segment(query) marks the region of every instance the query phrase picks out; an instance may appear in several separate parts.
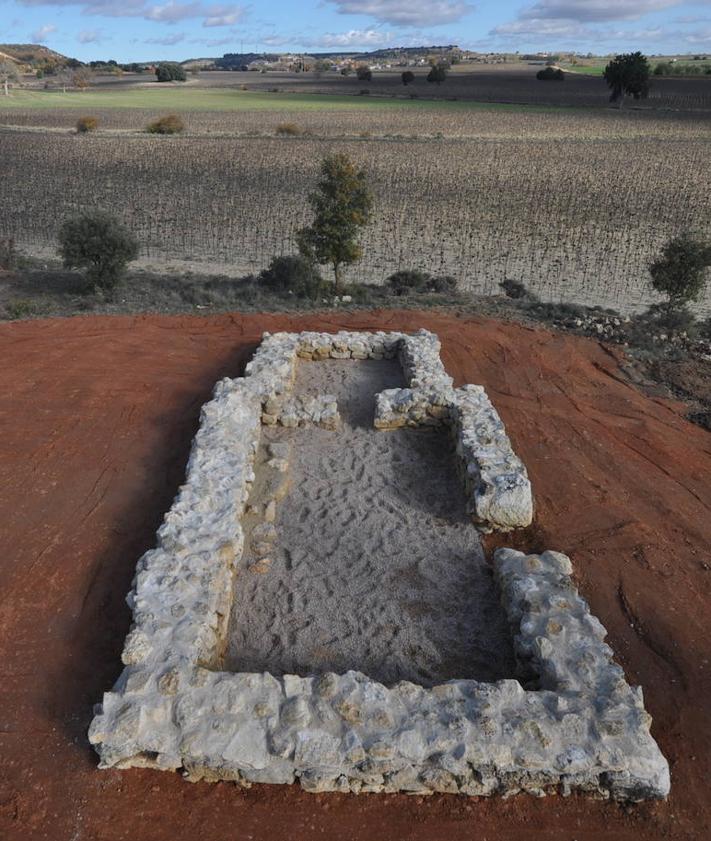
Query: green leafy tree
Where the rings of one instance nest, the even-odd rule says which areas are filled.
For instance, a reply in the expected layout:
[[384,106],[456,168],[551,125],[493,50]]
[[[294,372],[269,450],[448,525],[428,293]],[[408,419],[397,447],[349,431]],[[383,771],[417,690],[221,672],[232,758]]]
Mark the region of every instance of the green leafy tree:
[[619,107],[622,108],[625,95],[631,95],[636,100],[648,97],[650,70],[647,58],[640,51],[632,53],[618,55],[606,66],[603,75],[608,86],[611,90],[610,102],[619,102]]
[[699,240],[686,232],[669,240],[663,247],[660,255],[649,267],[652,286],[658,292],[666,296],[668,300],[667,307],[671,310],[681,309],[687,304],[698,299],[705,286],[707,267],[711,265],[711,246]]
[[430,70],[427,77],[427,81],[431,83],[435,83],[438,85],[442,84],[447,79],[447,71],[445,66],[441,64],[435,64]]
[[63,259],[64,267],[85,269],[87,279],[94,289],[111,290],[119,283],[125,272],[127,264],[138,257],[138,243],[134,236],[114,217],[104,211],[93,211],[79,215],[64,222],[59,233],[59,252]]
[[158,82],[162,82],[179,81],[183,82],[187,80],[187,77],[184,68],[179,64],[175,62],[166,62],[159,64],[155,71]]
[[415,76],[413,72],[408,70],[409,71],[404,71],[401,75],[401,80],[403,85],[406,86],[414,82]]
[[363,252],[357,241],[358,233],[370,222],[373,200],[364,172],[356,167],[346,154],[335,154],[324,158],[321,167],[321,177],[316,190],[309,198],[314,214],[314,219],[311,225],[298,232],[297,239],[300,253],[309,260],[322,265],[330,264],[334,272],[334,291],[337,296],[341,290],[342,266],[358,262]]

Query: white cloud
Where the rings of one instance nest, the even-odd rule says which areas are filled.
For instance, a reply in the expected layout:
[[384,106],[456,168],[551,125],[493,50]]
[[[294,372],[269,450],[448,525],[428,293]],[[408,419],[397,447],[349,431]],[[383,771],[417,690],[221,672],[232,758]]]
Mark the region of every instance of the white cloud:
[[245,7],[233,4],[227,5],[206,4],[200,0],[189,2],[180,2],[172,0],[156,5],[150,5],[147,0],[19,0],[24,6],[80,6],[84,14],[111,17],[142,17],[149,21],[172,24],[180,21],[202,17],[204,27],[232,26],[245,18],[247,11]]
[[619,20],[636,20],[651,12],[659,11],[680,4],[683,0],[539,0],[519,14],[519,19],[553,19],[583,22],[599,22]]
[[309,48],[317,47],[329,49],[336,48],[373,47],[377,48],[389,45],[393,41],[391,33],[373,29],[366,30],[352,30],[342,33],[326,33],[321,36],[314,38],[301,37],[298,42]]
[[659,27],[636,30],[605,28],[600,24],[638,20],[648,14],[678,5],[683,0],[536,0],[538,1],[522,9],[514,20],[502,24],[491,30],[490,35],[513,39],[527,38],[561,42],[583,41],[612,42],[620,41],[631,44],[637,41],[662,41],[672,35]]
[[84,30],[79,32],[77,39],[81,44],[100,43],[102,39],[102,34],[100,30]]
[[235,39],[232,37],[226,37],[222,38],[213,39],[203,38],[194,38],[189,40],[189,43],[198,44],[209,47],[213,47],[222,46],[230,44],[234,44]]
[[705,28],[707,29],[693,33],[689,33],[685,38],[686,42],[692,45],[711,45],[711,28]]
[[185,33],[176,33],[176,34],[169,36],[158,38],[145,39],[143,43],[166,46],[172,46],[182,42],[185,38]]
[[403,27],[440,25],[457,21],[472,11],[473,7],[470,3],[459,0],[327,0],[337,7],[338,13],[346,15],[363,15],[373,17],[379,22]]
[[199,16],[204,13],[204,9],[199,2],[193,2],[185,4],[178,3],[171,0],[163,5],[155,6],[149,8],[144,16],[146,19],[159,22],[173,23],[190,18],[194,18]]
[[31,38],[34,43],[43,43],[47,40],[48,36],[57,31],[56,25],[52,24],[46,24],[35,31],[31,34]]
[[243,20],[246,14],[245,8],[240,6],[217,6],[207,7],[206,16],[203,22],[203,27],[213,27],[232,26]]

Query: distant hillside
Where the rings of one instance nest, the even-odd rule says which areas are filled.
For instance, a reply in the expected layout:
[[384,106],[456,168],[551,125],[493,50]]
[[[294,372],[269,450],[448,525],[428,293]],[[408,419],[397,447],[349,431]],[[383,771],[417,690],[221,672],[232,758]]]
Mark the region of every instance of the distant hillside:
[[71,60],[67,57],[42,45],[32,44],[0,44],[0,53],[19,63],[29,65],[35,65],[49,63],[63,65],[67,64]]

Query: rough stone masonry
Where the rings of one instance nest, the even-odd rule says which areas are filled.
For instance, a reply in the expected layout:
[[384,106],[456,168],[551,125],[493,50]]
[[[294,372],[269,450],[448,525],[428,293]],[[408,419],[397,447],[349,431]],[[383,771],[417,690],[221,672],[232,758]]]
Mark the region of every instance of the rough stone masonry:
[[[245,546],[242,518],[255,475],[254,464],[262,424],[320,424],[337,429],[339,412],[327,395],[307,406],[291,399],[296,360],[400,358],[409,387],[379,394],[374,422],[380,430],[408,425],[449,425],[456,441],[472,515],[482,529],[508,529],[529,524],[532,516],[531,490],[524,466],[514,454],[500,419],[481,386],[454,387],[441,362],[437,337],[422,330],[414,336],[394,333],[312,333],[267,335],[242,378],[221,381],[203,412],[188,464],[186,480],[158,532],[157,547],[139,559],[129,601],[134,621],[123,648],[124,672],[98,707],[89,734],[105,768],[140,766],[182,771],[189,780],[229,779],[241,784],[298,782],[309,791],[456,793],[468,795],[568,793],[575,789],[625,801],[665,797],[669,790],[669,768],[651,735],[640,688],[630,688],[604,640],[605,632],[573,585],[569,558],[553,552],[527,556],[506,548],[495,553],[494,572],[514,641],[521,679],[487,683],[458,679],[427,689],[404,680],[389,688],[357,672],[303,676],[220,672],[235,566]],[[273,454],[277,472],[282,472],[288,453]]]

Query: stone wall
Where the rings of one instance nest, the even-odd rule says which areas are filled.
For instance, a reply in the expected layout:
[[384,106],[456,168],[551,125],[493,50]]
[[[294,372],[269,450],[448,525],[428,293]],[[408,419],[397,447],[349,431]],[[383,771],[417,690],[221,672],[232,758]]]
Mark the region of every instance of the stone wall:
[[[399,354],[415,401],[427,416],[452,423],[464,463],[477,461],[468,481],[491,517],[504,520],[495,501],[511,487],[497,485],[497,469],[517,473],[518,467],[496,414],[481,388],[453,389],[439,360],[439,343],[431,334],[309,334],[267,336],[241,379],[221,381],[203,412],[188,464],[186,480],[158,532],[157,547],[141,557],[128,601],[135,619],[123,650],[124,671],[98,707],[88,735],[106,769],[139,766],[182,771],[188,779],[230,779],[247,786],[254,782],[299,783],[307,790],[441,792],[481,795],[581,790],[625,800],[667,796],[669,785],[668,767],[651,736],[640,690],[630,689],[603,640],[605,633],[573,586],[569,559],[554,553],[528,557],[507,549],[497,553],[493,565],[514,638],[523,681],[506,680],[491,684],[459,679],[428,689],[404,681],[388,688],[357,672],[303,677],[219,672],[236,561],[242,554],[245,538],[241,521],[252,483],[262,420],[269,401],[289,396],[297,358],[382,358]],[[448,394],[447,416],[430,415],[421,395]],[[280,483],[287,452],[268,451],[269,466]],[[488,482],[496,488],[493,494],[482,493]]]

